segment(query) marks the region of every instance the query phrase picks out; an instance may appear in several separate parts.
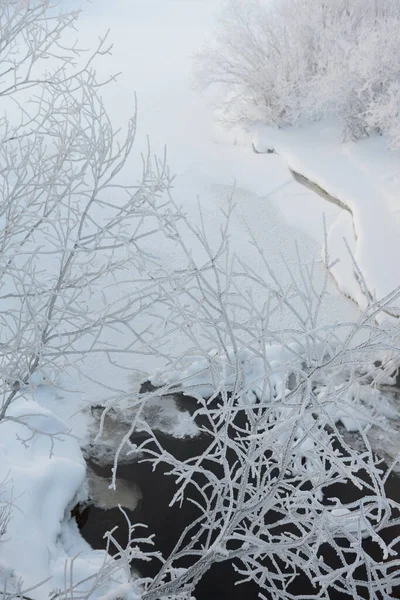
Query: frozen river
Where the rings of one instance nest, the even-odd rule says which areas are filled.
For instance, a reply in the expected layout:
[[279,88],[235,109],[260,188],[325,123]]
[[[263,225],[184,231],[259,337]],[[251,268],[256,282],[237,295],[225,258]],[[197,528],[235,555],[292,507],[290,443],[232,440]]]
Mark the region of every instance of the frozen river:
[[[323,235],[322,218],[325,211],[328,225],[337,217],[340,209],[322,201],[314,194],[295,182],[279,157],[272,155],[256,155],[252,150],[250,140],[238,131],[224,131],[214,118],[211,93],[203,94],[194,86],[193,57],[215,29],[219,3],[214,0],[116,0],[112,3],[99,0],[85,7],[79,36],[92,48],[98,35],[110,28],[110,39],[114,44],[112,56],[104,58],[97,70],[102,74],[121,72],[118,82],[105,89],[105,101],[115,122],[121,126],[132,112],[134,93],[137,93],[139,110],[136,148],[125,177],[136,176],[139,153],[145,150],[149,135],[153,152],[161,153],[167,145],[170,169],[176,176],[173,194],[194,223],[198,218],[198,200],[203,211],[210,240],[217,240],[226,200],[236,183],[235,199],[237,206],[231,232],[233,247],[240,257],[268,279],[265,267],[249,242],[248,227],[284,286],[290,278],[283,267],[284,261],[296,270],[297,260],[296,241],[302,258],[307,263],[317,258],[318,263],[315,275],[317,288],[322,284],[325,270],[320,258]],[[354,303],[340,295],[332,278],[321,316],[321,325],[356,319],[359,313]],[[153,368],[151,359],[138,357],[135,367],[147,372]],[[170,261],[175,259],[169,255],[165,258]]]

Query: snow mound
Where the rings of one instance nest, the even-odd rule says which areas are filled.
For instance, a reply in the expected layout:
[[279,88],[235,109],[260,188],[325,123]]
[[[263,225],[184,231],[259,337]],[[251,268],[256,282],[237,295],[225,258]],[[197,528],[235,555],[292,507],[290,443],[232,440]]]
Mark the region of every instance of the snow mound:
[[[22,398],[15,401],[8,410],[6,419],[1,423],[0,463],[0,505],[12,505],[4,536],[0,536],[0,590],[7,579],[7,590],[15,589],[21,579],[23,590],[44,583],[29,593],[29,597],[39,600],[49,597],[53,590],[64,590],[65,567],[69,575],[71,568],[73,584],[80,593],[89,590],[102,566],[113,561],[104,551],[93,551],[81,537],[75,521],[71,517],[71,510],[76,503],[87,499],[87,489],[85,481],[85,463],[77,440],[70,435],[64,422],[52,413],[32,400]],[[118,585],[127,583],[126,573],[114,568],[116,572],[91,595],[90,599],[96,600],[108,593]],[[80,581],[90,578],[85,584],[78,585]]]

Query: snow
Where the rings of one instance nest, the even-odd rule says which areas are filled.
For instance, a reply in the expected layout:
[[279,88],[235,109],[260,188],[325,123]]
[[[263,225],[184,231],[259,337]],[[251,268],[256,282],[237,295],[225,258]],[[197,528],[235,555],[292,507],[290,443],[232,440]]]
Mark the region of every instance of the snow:
[[[136,153],[124,176],[128,181],[136,178],[138,156],[146,147],[146,135],[150,136],[153,151],[161,153],[167,143],[171,170],[177,174],[173,195],[195,223],[198,219],[197,202],[199,197],[211,242],[218,240],[223,208],[235,182],[236,215],[232,224],[232,245],[242,258],[269,281],[269,276],[248,240],[247,223],[251,226],[255,237],[284,284],[290,280],[282,268],[283,259],[290,265],[297,265],[297,239],[305,261],[311,262],[319,253],[323,241],[322,214],[326,212],[329,226],[341,212],[339,208],[325,203],[292,179],[286,168],[286,156],[266,156],[253,154],[250,136],[237,131],[225,132],[213,122],[212,97],[200,96],[192,87],[191,76],[192,56],[214,27],[214,15],[220,4],[219,0],[131,0],[98,1],[84,8],[80,29],[86,47],[94,47],[101,32],[111,28],[111,37],[115,44],[113,57],[96,66],[100,75],[122,70],[120,81],[104,91],[106,104],[117,124],[123,124],[132,110],[134,89],[138,92],[139,114]],[[75,523],[68,516],[75,502],[86,499],[85,466],[80,447],[88,442],[92,419],[87,409],[90,405],[107,403],[108,398],[136,392],[147,373],[165,368],[164,360],[149,355],[129,357],[120,366],[130,370],[125,373],[97,355],[86,362],[75,380],[65,373],[60,377],[56,388],[47,387],[43,378],[36,379],[32,398],[19,400],[10,408],[9,417],[23,417],[27,424],[41,430],[23,444],[19,439],[31,435],[27,428],[10,420],[0,424],[0,482],[7,476],[12,485],[0,492],[13,495],[16,505],[6,538],[0,543],[0,578],[13,572],[13,582],[21,575],[26,587],[51,577],[43,587],[30,593],[33,599],[42,600],[53,589],[63,587],[65,562],[80,554],[74,561],[74,576],[77,580],[96,574],[105,559],[104,552],[92,551],[80,536]],[[324,309],[321,313],[321,324],[355,320],[360,313],[353,303],[338,293],[334,283],[330,281]],[[166,398],[157,408],[160,430],[164,425],[177,436],[196,435],[196,426],[186,413],[175,413],[173,399]],[[99,590],[91,599],[137,598],[124,573],[115,573],[116,584]],[[170,382],[183,374],[194,386],[204,365],[202,357],[184,372],[168,376]],[[246,373],[250,393],[258,390],[261,366],[252,361]],[[281,384],[280,365],[282,348],[275,349],[270,357],[276,387]],[[348,274],[337,277],[346,293],[355,298],[356,286]],[[180,355],[185,349],[179,334],[170,339],[165,349]],[[168,247],[159,247],[167,265],[179,264],[180,257]],[[394,181],[387,177],[384,185],[393,192],[390,205],[395,213]],[[324,281],[324,267],[320,261],[316,267],[317,287]],[[339,249],[339,228],[330,230],[330,241]],[[304,165],[311,165],[311,144],[304,149]],[[223,381],[230,382],[232,374],[221,364]],[[361,251],[357,244],[358,258],[367,258],[366,240]],[[376,288],[382,279],[373,282],[374,268],[365,274]],[[208,380],[199,381],[201,393],[206,395]],[[375,206],[371,189],[368,196],[369,207]],[[53,448],[49,434],[58,433]],[[359,206],[355,192],[351,197],[354,207]],[[375,267],[384,250],[378,248]],[[341,161],[349,166],[349,158],[343,154]],[[314,155],[323,157],[322,145]],[[129,417],[128,402],[122,408]],[[76,438],[66,434],[71,428]],[[390,230],[386,239],[393,243]],[[343,178],[340,189],[347,183]]]
[[144,413],[144,418],[149,425],[154,429],[170,435],[176,438],[181,439],[188,437],[195,437],[199,435],[200,431],[193,418],[188,411],[177,409],[177,405],[174,396],[165,396],[161,398],[157,397],[149,401],[146,405]]
[[[400,270],[397,259],[400,254],[400,201],[398,192],[400,181],[400,152],[389,151],[385,137],[376,137],[354,142],[341,143],[334,124],[319,123],[305,127],[293,127],[282,130],[260,127],[253,137],[258,152],[265,152],[272,146],[292,170],[302,175],[348,207],[352,216],[342,213],[330,230],[328,239],[330,259],[340,258],[340,264],[334,268],[333,273],[341,290],[350,296],[364,309],[368,304],[368,294],[379,301],[395,290],[400,284]],[[343,237],[345,237],[366,283],[367,290],[358,282],[351,255],[344,244]],[[395,309],[391,306],[389,312],[399,317],[400,308]]]
[[[265,359],[254,355],[249,349],[238,349],[238,359],[242,369],[241,378],[241,384],[246,396],[245,401],[253,402],[262,395],[265,400],[271,400],[272,394],[278,393],[280,398],[284,390],[286,374],[292,365],[301,363],[302,357],[300,344],[290,343],[284,348],[279,345],[268,345],[265,350]],[[159,386],[175,383],[184,389],[186,393],[192,393],[205,399],[214,395],[216,391],[214,382],[218,381],[221,388],[234,389],[236,377],[235,368],[235,353],[233,348],[228,348],[228,355],[224,356],[213,351],[209,353],[207,358],[202,357],[194,358],[190,365],[184,370],[157,372],[151,379],[152,385]],[[267,376],[269,385],[264,390],[264,383]]]
[[[259,402],[269,404],[270,414],[274,427],[268,431],[268,438],[273,437],[277,445],[285,446],[288,438],[293,433],[292,426],[296,427],[296,438],[301,441],[296,445],[296,458],[293,462],[300,465],[302,457],[306,458],[311,473],[314,458],[315,438],[306,433],[313,431],[314,416],[304,411],[302,398],[296,406],[296,396],[290,397],[291,378],[303,370],[304,358],[307,354],[307,343],[292,342],[285,345],[279,344],[267,344],[262,356],[247,349],[239,349],[236,357],[234,348],[227,348],[227,353],[214,351],[210,351],[207,356],[193,357],[187,368],[159,370],[151,377],[152,384],[156,386],[175,387],[186,395],[195,397],[199,402],[199,411],[205,406],[201,401],[216,397],[224,390],[232,393],[236,388],[237,400],[247,406]],[[338,380],[332,402],[332,381],[328,384],[322,379],[316,382],[315,393],[321,405],[327,422],[341,423],[348,432],[357,432],[373,420],[379,431],[381,426],[388,431],[388,419],[397,418],[398,414],[380,392],[366,384],[361,384],[355,381],[348,386],[346,366],[337,373],[320,375],[330,380],[333,376]],[[314,349],[316,362],[322,361],[323,356],[335,355],[333,347],[329,348],[321,342],[315,344]],[[397,451],[391,457],[396,460]],[[265,436],[264,430],[258,435]],[[235,368],[239,364],[239,373]]]
[[[86,499],[87,493],[85,482],[85,463],[77,440],[69,434],[67,426],[56,416],[33,400],[21,398],[12,404],[7,414],[7,419],[0,424],[1,439],[0,448],[0,481],[7,482],[0,489],[0,500],[5,503],[13,503],[13,508],[6,532],[0,543],[0,590],[3,578],[8,578],[9,590],[21,576],[24,590],[43,581],[41,586],[28,593],[33,599],[42,600],[54,589],[64,589],[64,570],[73,561],[73,580],[75,584],[83,579],[97,574],[106,559],[105,552],[92,550],[80,536],[75,522],[71,519],[70,511],[77,502]],[[116,573],[113,583],[101,587],[92,599],[98,598],[117,582],[124,583],[124,572]],[[77,589],[83,590],[92,584],[90,582]]]
[[[298,263],[295,241],[299,243],[301,256],[307,264],[317,257],[316,286],[321,286],[325,271],[318,255],[323,241],[323,212],[327,213],[328,224],[332,223],[341,210],[332,205],[326,207],[315,195],[293,180],[280,156],[266,157],[253,153],[250,136],[238,130],[226,132],[214,120],[212,94],[202,95],[194,88],[192,75],[193,55],[215,28],[215,15],[223,4],[222,0],[167,0],[132,1],[116,0],[111,4],[101,0],[85,7],[78,31],[88,47],[96,45],[98,33],[111,28],[110,39],[114,44],[112,57],[104,57],[96,66],[100,78],[121,71],[117,82],[103,89],[105,104],[117,125],[124,125],[133,108],[134,91],[138,97],[138,127],[134,154],[122,177],[124,182],[131,182],[138,174],[139,155],[147,146],[147,135],[150,139],[152,152],[160,154],[167,145],[169,167],[175,176],[173,195],[193,223],[199,222],[198,201],[202,209],[211,244],[219,240],[219,228],[228,197],[236,183],[234,198],[237,205],[231,228],[232,249],[270,282],[270,278],[262,261],[249,242],[247,224],[252,228],[254,236],[284,285],[289,283],[290,277],[282,267],[283,260],[292,267]],[[124,373],[97,356],[86,362],[78,386],[87,403],[101,403],[113,392],[93,382],[100,380],[114,390],[114,396],[121,396],[121,390],[136,392],[148,373],[165,366],[165,361],[155,356],[137,356],[119,361],[128,371]],[[333,281],[329,285],[325,304],[321,314],[321,324],[330,324],[345,319],[353,322],[359,315],[357,308],[339,293]],[[181,254],[170,245],[161,244],[157,249],[168,267],[178,267],[182,261]],[[182,354],[185,349],[182,336],[178,334],[165,343],[164,352],[173,355]],[[151,320],[137,325],[142,329],[151,324]],[[198,248],[193,248],[194,257],[198,258]],[[270,325],[279,326],[278,320]]]

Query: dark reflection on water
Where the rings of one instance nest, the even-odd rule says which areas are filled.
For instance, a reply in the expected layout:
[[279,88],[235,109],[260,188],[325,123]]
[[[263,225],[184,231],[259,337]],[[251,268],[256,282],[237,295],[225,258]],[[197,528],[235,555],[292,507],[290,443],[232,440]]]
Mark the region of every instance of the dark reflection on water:
[[[153,472],[152,464],[134,462],[130,464],[120,464],[118,471],[120,477],[139,486],[142,493],[142,499],[134,511],[126,511],[132,523],[138,522],[148,525],[148,534],[156,534],[156,548],[166,557],[170,554],[183,530],[199,516],[199,509],[190,502],[184,502],[182,506],[169,504],[176,490],[173,477],[167,475],[169,467],[159,464]],[[194,594],[197,600],[220,600],[227,597],[231,600],[257,599],[260,589],[253,582],[234,586],[240,578],[229,563],[223,562],[214,565],[203,577],[195,589]],[[82,516],[81,531],[84,538],[96,549],[105,548],[104,533],[117,525],[119,530],[114,534],[119,543],[123,546],[127,543],[127,532],[126,521],[118,508],[106,510],[91,506]],[[180,460],[201,455],[207,446],[209,438],[202,436],[196,438],[178,439],[160,433],[158,437],[164,448]],[[351,485],[336,484],[330,487],[327,495],[340,498],[342,502],[355,500],[364,494]],[[290,587],[290,592],[295,595],[310,595],[316,592],[305,575],[301,574]],[[131,565],[145,577],[154,577],[158,572],[160,563],[155,560],[150,562],[137,561]],[[398,477],[389,476],[386,488],[388,496],[400,502],[400,486]],[[321,549],[325,559],[331,566],[340,567],[341,563],[328,544]],[[112,469],[89,462],[89,466],[99,476],[110,479]],[[364,546],[372,556],[381,557],[378,544],[366,539]],[[349,599],[352,595],[338,591],[328,594],[331,600]],[[400,528],[397,527],[382,533],[382,537],[391,539],[400,534]],[[361,566],[356,574],[365,581],[365,571]],[[213,470],[217,476],[223,475],[218,465],[214,465]],[[400,587],[393,591],[392,598],[400,598]],[[358,598],[368,598],[360,587]],[[190,560],[176,566],[190,566]],[[395,549],[400,553],[400,542]],[[133,440],[137,443],[141,441],[138,437]],[[265,598],[271,597],[263,591]]]

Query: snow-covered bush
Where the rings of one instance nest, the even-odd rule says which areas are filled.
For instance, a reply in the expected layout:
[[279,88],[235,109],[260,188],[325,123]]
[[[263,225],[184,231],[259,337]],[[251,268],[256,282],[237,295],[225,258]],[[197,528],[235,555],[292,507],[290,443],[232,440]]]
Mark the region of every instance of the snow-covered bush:
[[[155,600],[161,597],[196,596],[195,586],[214,564],[231,561],[243,581],[254,582],[265,597],[281,600],[303,597],[333,597],[340,591],[352,598],[396,598],[400,577],[396,532],[398,503],[386,495],[385,484],[388,473],[372,450],[368,433],[373,425],[389,436],[391,428],[386,416],[390,414],[377,385],[378,378],[389,377],[400,358],[398,327],[382,329],[375,325],[375,315],[394,299],[395,294],[369,307],[357,322],[320,327],[318,316],[325,296],[329,269],[322,289],[315,289],[312,264],[298,264],[287,287],[281,286],[265,257],[264,274],[246,265],[229,249],[229,212],[219,247],[211,246],[204,229],[195,227],[182,216],[179,227],[173,224],[168,231],[187,258],[186,269],[152,274],[159,283],[168,314],[160,318],[159,336],[155,343],[161,346],[177,329],[188,344],[186,353],[171,355],[171,367],[155,374],[151,381],[156,388],[131,400],[137,407],[136,416],[117,453],[114,466],[114,477],[118,467],[118,457],[125,445],[131,455],[150,462],[154,468],[161,463],[177,484],[172,504],[195,503],[197,516],[182,533],[176,545],[153,580],[144,584],[143,600]],[[146,402],[178,391],[197,400],[197,408],[193,416],[206,439],[203,453],[183,460],[167,449],[143,416]],[[182,223],[208,256],[204,264],[195,261],[182,233]],[[131,435],[140,430],[148,433],[141,445],[132,445]],[[387,368],[374,365],[377,357],[387,361]]]
[[398,145],[398,118],[400,98],[398,91],[400,80],[400,51],[398,41],[398,32],[400,24],[400,4],[395,0],[339,0],[332,2],[325,0],[229,0],[214,40],[199,56],[198,75],[203,83],[221,85],[225,93],[224,106],[226,119],[234,122],[259,120],[279,127],[326,117],[335,117],[343,123],[343,137],[356,139],[372,133],[388,133],[394,145]]

